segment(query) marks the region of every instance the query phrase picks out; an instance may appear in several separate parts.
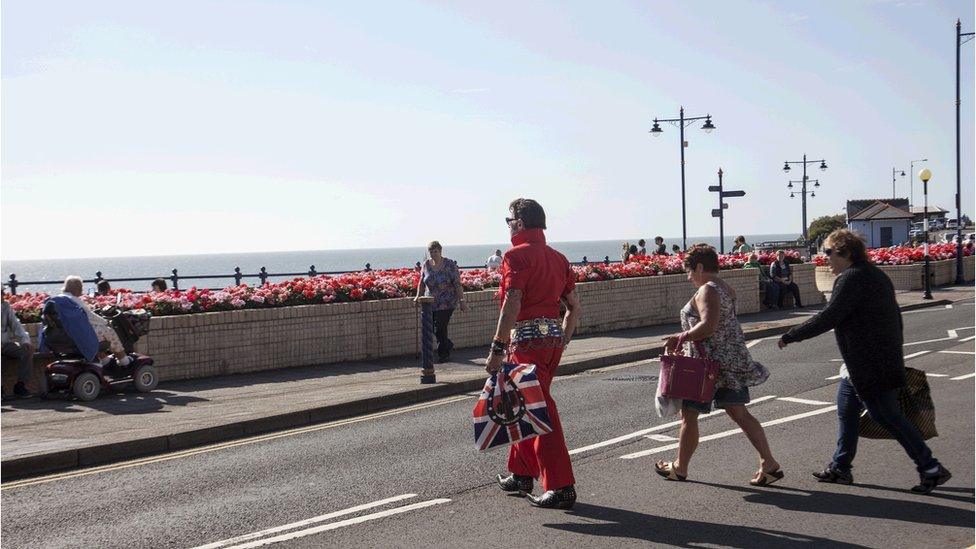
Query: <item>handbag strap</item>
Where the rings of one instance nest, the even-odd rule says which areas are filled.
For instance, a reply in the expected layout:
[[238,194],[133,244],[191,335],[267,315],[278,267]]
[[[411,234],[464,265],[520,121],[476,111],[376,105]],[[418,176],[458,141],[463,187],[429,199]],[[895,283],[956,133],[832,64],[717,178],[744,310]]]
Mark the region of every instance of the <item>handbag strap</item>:
[[[700,358],[707,359],[709,358],[707,353],[703,345],[698,341],[692,341],[691,343],[695,346]],[[678,339],[677,348],[682,350],[682,355],[687,333],[683,332]]]

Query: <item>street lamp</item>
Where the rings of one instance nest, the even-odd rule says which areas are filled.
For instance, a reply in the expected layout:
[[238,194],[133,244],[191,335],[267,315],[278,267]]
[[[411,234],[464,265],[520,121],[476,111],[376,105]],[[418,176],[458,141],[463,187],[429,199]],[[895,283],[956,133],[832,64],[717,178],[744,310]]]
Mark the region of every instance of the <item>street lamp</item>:
[[[807,198],[807,190],[806,185],[808,181],[807,168],[808,164],[820,163],[819,169],[826,172],[827,166],[825,160],[807,160],[807,155],[804,153],[802,161],[785,161],[783,170],[788,173],[791,169],[790,164],[802,164],[803,176],[799,183],[803,183],[800,191],[802,200],[802,234],[805,244],[808,239],[807,214],[806,202]],[[792,180],[787,188],[792,188]],[[817,187],[819,187],[819,182],[817,181]],[[812,192],[811,197],[815,196]],[[793,197],[791,192],[791,198]]]
[[[913,186],[914,178],[910,176],[910,201],[909,208],[914,207],[914,195]],[[910,167],[909,174],[914,174],[914,163],[928,162],[928,159],[910,160]]]
[[[899,170],[893,167],[892,170],[892,199],[896,198],[896,175],[898,175]],[[900,172],[900,176],[903,177],[907,174],[902,170]]]
[[[956,97],[955,101],[956,123],[956,197],[957,221],[956,279],[955,284],[964,284],[962,229],[961,196],[960,153],[960,51],[961,45],[973,39],[974,33],[961,33],[961,21],[957,18],[956,29]],[[968,37],[965,41],[962,37]]]
[[682,239],[683,243],[682,248],[687,250],[686,206],[685,189],[685,167],[684,150],[687,146],[684,135],[685,127],[696,121],[701,120],[705,121],[701,128],[706,133],[710,133],[716,129],[711,120],[710,114],[705,116],[693,117],[685,117],[683,107],[679,107],[679,117],[675,119],[655,119],[650,133],[654,137],[660,136],[663,132],[658,122],[668,122],[679,128],[679,136],[681,167],[682,222]]
[[929,224],[927,204],[927,184],[931,177],[931,170],[924,168],[917,173],[923,184],[924,206],[923,212],[924,242],[924,290],[923,299],[932,300],[930,284],[930,266],[929,243],[929,237],[928,230]]

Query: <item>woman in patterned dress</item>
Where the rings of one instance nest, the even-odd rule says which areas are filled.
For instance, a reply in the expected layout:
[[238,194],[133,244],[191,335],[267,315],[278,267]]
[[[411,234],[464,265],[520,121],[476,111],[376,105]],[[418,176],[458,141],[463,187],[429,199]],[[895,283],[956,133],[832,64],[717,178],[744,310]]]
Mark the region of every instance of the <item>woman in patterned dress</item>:
[[[759,453],[759,469],[750,481],[752,485],[765,486],[783,478],[784,474],[770,450],[762,425],[746,408],[749,398],[749,387],[760,384],[768,378],[769,372],[764,366],[753,360],[745,344],[743,332],[736,316],[735,290],[719,277],[718,257],[714,248],[706,244],[696,244],[687,253],[683,262],[689,279],[697,289],[695,295],[683,308],[680,315],[683,332],[666,338],[665,354],[676,354],[679,342],[700,342],[709,358],[721,364],[713,399],[716,407],[723,408],[732,420],[736,422]],[[703,403],[686,400],[682,402],[678,455],[677,459],[669,462],[659,461],[655,466],[656,471],[666,479],[684,481],[687,476],[689,462],[699,442],[698,415],[712,411],[712,402]],[[698,355],[694,344],[687,343],[686,348],[693,356]]]
[[434,298],[433,309],[433,319],[439,362],[443,363],[450,360],[450,353],[454,346],[448,335],[448,325],[455,309],[459,304],[461,311],[466,311],[463,288],[457,263],[453,260],[443,257],[441,244],[437,241],[432,241],[428,246],[429,259],[425,261],[422,267],[417,290],[417,296],[426,295]]

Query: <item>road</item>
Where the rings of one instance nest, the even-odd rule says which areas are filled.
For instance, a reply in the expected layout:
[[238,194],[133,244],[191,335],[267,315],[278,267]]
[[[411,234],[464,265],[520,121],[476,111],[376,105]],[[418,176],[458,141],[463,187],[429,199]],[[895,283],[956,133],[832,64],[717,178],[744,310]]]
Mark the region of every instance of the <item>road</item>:
[[580,500],[570,512],[533,509],[521,498],[504,495],[493,485],[494,474],[504,471],[505,452],[479,453],[473,449],[470,414],[475,397],[467,395],[376,414],[103,467],[4,484],[0,493],[3,547],[249,547],[267,544],[279,547],[449,547],[494,546],[613,547],[629,545],[755,547],[967,547],[973,544],[974,498],[974,303],[904,313],[907,364],[930,373],[940,436],[929,441],[936,455],[955,474],[950,483],[926,497],[906,491],[918,480],[911,462],[894,441],[865,440],[861,442],[852,486],[819,484],[809,475],[829,461],[837,435],[834,402],[839,355],[831,333],[778,351],[774,339],[750,341],[753,356],[771,369],[770,381],[753,389],[752,412],[767,425],[767,436],[788,477],[771,488],[752,488],[747,482],[756,469],[756,455],[745,438],[721,412],[701,421],[702,441],[685,483],[665,482],[652,471],[654,460],[671,457],[677,431],[673,418],[657,418],[652,403],[658,365],[654,360],[558,378],[553,387],[573,456]]

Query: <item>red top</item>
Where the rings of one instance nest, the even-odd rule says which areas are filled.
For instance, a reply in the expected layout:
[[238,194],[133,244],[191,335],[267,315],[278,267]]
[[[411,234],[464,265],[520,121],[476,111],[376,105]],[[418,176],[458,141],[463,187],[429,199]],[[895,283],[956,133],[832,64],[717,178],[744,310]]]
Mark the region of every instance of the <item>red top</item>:
[[499,293],[503,296],[508,289],[518,289],[522,291],[522,302],[517,321],[543,317],[550,318],[560,318],[560,300],[575,289],[576,275],[564,255],[548,246],[542,229],[528,229],[520,232],[511,238],[513,247],[504,254],[501,270],[502,276]]

